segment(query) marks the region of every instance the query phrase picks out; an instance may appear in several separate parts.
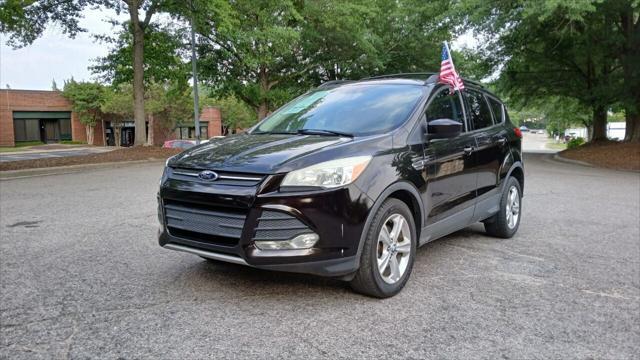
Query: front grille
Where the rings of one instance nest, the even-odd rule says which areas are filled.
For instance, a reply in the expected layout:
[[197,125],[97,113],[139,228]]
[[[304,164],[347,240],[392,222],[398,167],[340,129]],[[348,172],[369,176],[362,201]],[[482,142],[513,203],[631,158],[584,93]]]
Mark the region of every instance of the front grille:
[[212,243],[212,244],[226,246],[235,246],[239,241],[246,218],[246,214],[239,212],[231,212],[225,209],[210,209],[206,207],[193,204],[168,202],[164,204],[165,214],[168,231],[171,235],[197,241]]
[[242,173],[233,172],[215,171],[218,175],[218,179],[214,181],[208,180],[203,180],[198,177],[198,174],[204,170],[200,169],[178,168],[173,168],[169,176],[170,179],[194,182],[209,183],[219,185],[242,186],[256,186],[266,177],[260,174]]
[[287,240],[304,233],[309,233],[313,231],[301,221],[294,217],[285,213],[276,211],[264,210],[258,221],[258,225],[255,233],[254,240]]

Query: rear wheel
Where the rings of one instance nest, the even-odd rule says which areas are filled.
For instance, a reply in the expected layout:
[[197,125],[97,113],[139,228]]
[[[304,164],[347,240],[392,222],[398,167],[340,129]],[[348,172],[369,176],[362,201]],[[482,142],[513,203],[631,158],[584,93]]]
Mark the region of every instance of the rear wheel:
[[484,221],[485,229],[488,235],[504,238],[510,238],[516,233],[519,227],[521,216],[521,188],[519,182],[514,177],[510,177],[507,182],[506,186],[501,198],[500,207],[499,212],[490,218]]
[[356,291],[366,295],[381,298],[391,297],[399,292],[405,285],[411,272],[417,247],[417,235],[412,213],[405,203],[396,199],[387,199],[376,213],[367,234],[361,256],[360,267],[350,285]]

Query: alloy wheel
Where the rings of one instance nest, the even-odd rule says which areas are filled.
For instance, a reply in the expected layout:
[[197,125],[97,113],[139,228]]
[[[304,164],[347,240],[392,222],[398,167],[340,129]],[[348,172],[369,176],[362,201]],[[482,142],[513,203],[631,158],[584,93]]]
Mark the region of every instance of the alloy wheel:
[[509,190],[506,205],[506,212],[507,226],[511,229],[515,228],[518,222],[519,215],[520,209],[520,198],[518,189],[513,185]]
[[411,254],[411,234],[408,221],[402,215],[398,214],[393,214],[384,222],[378,237],[377,250],[377,265],[379,273],[384,281],[389,284],[393,284],[399,281],[407,270]]

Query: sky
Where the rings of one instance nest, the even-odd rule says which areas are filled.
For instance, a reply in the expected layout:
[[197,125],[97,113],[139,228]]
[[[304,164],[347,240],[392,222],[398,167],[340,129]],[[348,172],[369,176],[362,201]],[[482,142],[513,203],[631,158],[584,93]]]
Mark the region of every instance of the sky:
[[4,89],[8,85],[13,89],[50,90],[54,79],[60,88],[65,80],[72,77],[76,80],[92,80],[93,76],[88,69],[94,58],[106,55],[108,50],[106,45],[97,42],[92,38],[92,34],[104,34],[112,31],[111,25],[105,21],[111,17],[115,17],[115,13],[107,10],[100,10],[86,9],[84,13],[84,18],[80,21],[80,25],[89,31],[77,35],[73,40],[62,33],[61,29],[51,25],[45,30],[44,34],[31,45],[15,50],[6,45],[6,37],[0,34],[0,87]]
[[[45,31],[43,36],[39,38],[32,44],[23,48],[15,50],[5,45],[7,39],[0,33],[0,89],[9,86],[13,89],[50,90],[54,79],[60,89],[65,81],[72,77],[78,81],[95,79],[88,69],[93,59],[106,55],[108,51],[107,46],[94,40],[91,34],[103,34],[113,32],[112,26],[105,21],[116,16],[114,12],[102,9],[88,9],[83,12],[84,16],[79,25],[89,31],[77,35],[73,40],[62,33],[61,29],[50,25]],[[471,34],[465,34],[452,43],[452,48],[457,49],[475,42]],[[119,20],[126,19],[126,15],[120,15]]]

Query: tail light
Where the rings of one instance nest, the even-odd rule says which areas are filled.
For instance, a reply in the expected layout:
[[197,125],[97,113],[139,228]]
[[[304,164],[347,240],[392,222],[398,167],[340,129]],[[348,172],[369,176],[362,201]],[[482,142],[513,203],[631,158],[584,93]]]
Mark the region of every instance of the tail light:
[[519,138],[522,138],[522,131],[517,127],[515,127],[514,130],[515,135]]

